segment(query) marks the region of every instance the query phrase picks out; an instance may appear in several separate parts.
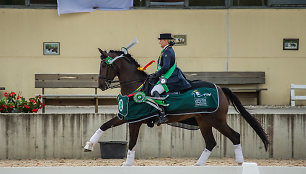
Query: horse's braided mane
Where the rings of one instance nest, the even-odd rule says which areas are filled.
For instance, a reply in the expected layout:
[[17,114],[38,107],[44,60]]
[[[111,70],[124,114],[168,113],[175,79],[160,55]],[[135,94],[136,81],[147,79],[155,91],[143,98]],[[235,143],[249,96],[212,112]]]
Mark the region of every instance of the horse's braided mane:
[[[125,54],[125,56],[131,63],[135,64],[137,68],[141,66],[140,65],[130,54]],[[115,53],[113,54],[120,55],[125,53],[122,51],[114,50],[110,50],[110,53]],[[146,75],[148,74],[143,71],[140,72],[142,72]]]

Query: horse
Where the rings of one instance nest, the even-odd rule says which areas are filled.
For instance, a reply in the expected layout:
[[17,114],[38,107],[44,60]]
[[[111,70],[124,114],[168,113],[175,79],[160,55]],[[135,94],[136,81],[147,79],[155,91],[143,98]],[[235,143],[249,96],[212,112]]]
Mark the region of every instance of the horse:
[[[260,123],[245,109],[236,95],[228,88],[222,88],[216,85],[219,96],[219,107],[214,113],[198,113],[178,116],[170,115],[167,116],[168,120],[165,124],[173,123],[183,121],[191,118],[195,120],[205,141],[206,146],[204,150],[195,165],[200,166],[205,165],[206,162],[211,152],[216,145],[215,137],[213,136],[212,127],[231,140],[234,146],[235,157],[238,164],[242,164],[244,159],[243,158],[242,149],[240,143],[240,134],[232,129],[227,123],[227,117],[229,102],[231,102],[234,107],[247,122],[255,131],[264,144],[266,152],[267,151],[269,142],[266,134]],[[103,91],[111,88],[111,84],[115,82],[120,83],[121,91],[121,95],[127,95],[132,93],[148,79],[149,75],[143,71],[138,70],[140,66],[136,60],[129,54],[124,54],[124,52],[111,50],[109,52],[103,51],[99,47],[99,51],[101,55],[100,70],[99,74],[98,87]],[[126,161],[122,164],[125,166],[129,166],[133,165],[135,156],[135,147],[141,125],[144,124],[148,124],[152,119],[144,120],[137,122],[129,123],[129,141]],[[110,128],[126,123],[125,119],[121,119],[115,117],[105,123],[100,127],[86,144],[84,147],[84,152],[92,151],[94,144],[96,144],[104,132]],[[153,123],[154,122],[158,121],[158,117],[153,117]],[[118,77],[119,81],[113,81],[116,76]]]

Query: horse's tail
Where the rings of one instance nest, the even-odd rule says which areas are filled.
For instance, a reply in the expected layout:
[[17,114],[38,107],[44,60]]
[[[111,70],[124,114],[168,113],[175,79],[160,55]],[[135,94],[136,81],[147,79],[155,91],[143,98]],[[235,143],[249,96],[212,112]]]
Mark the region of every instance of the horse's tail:
[[245,109],[236,95],[228,88],[222,88],[222,90],[230,101],[231,101],[236,111],[240,113],[242,116],[255,131],[259,137],[260,137],[265,146],[265,150],[267,151],[269,142],[267,136],[267,135],[259,122]]

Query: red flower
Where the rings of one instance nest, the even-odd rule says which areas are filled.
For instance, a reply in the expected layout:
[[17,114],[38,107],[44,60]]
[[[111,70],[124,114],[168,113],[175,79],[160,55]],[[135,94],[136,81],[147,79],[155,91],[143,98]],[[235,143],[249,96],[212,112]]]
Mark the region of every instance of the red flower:
[[32,109],[32,112],[37,113],[38,111],[38,109]]
[[17,96],[17,100],[21,99],[20,98],[20,96]]
[[7,97],[7,92],[6,93],[5,91],[4,96]]
[[2,108],[0,108],[0,111],[4,109]]

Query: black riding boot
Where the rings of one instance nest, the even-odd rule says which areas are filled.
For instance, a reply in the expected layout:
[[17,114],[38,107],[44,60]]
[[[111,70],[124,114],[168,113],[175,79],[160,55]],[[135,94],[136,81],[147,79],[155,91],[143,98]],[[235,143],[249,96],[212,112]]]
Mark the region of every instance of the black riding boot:
[[[168,120],[166,115],[164,106],[160,105],[159,106],[162,110],[163,111],[159,111],[159,119],[157,123],[157,126],[159,126],[163,123],[167,122]],[[160,95],[156,90],[153,94],[154,97],[160,97]]]

